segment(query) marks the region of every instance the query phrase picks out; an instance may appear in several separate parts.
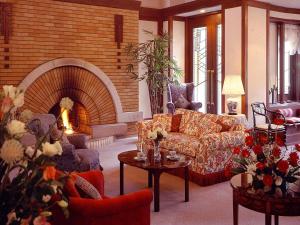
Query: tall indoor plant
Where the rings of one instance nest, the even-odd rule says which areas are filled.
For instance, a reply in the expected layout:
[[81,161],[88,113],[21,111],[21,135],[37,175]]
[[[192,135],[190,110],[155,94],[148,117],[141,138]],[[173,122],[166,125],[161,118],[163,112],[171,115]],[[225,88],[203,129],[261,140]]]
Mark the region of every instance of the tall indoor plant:
[[[154,114],[161,113],[163,108],[163,94],[166,87],[168,83],[173,82],[178,82],[178,79],[181,75],[181,71],[178,67],[174,59],[170,59],[168,55],[169,40],[170,40],[169,36],[166,32],[161,35],[155,35],[151,32],[147,31],[143,31],[152,38],[143,43],[135,44],[132,43],[127,46],[126,51],[128,55],[132,58],[132,63],[127,65],[127,69],[133,79],[140,81],[145,80],[148,86],[149,92],[152,115]],[[140,63],[144,72],[139,74],[134,66],[138,63]],[[169,76],[169,69],[171,72],[172,76]]]

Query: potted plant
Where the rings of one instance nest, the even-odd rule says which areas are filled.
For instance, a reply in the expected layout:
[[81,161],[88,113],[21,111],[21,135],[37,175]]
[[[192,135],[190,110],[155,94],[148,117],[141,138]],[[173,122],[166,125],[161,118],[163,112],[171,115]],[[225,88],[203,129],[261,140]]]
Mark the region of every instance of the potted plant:
[[[155,35],[151,32],[147,31],[143,31],[151,37],[151,39],[143,43],[136,44],[130,43],[126,48],[126,52],[128,56],[130,56],[133,62],[127,65],[127,71],[131,74],[131,78],[139,81],[146,80],[148,87],[150,99],[151,109],[152,115],[159,113],[162,113],[163,107],[163,94],[166,87],[168,83],[172,82],[178,83],[178,79],[181,75],[182,71],[178,68],[177,64],[174,59],[170,59],[168,55],[169,39],[170,39],[167,33],[163,33],[162,35]],[[140,74],[137,72],[135,66],[133,66],[141,62],[144,73]],[[169,76],[169,70],[172,71],[172,76]]]

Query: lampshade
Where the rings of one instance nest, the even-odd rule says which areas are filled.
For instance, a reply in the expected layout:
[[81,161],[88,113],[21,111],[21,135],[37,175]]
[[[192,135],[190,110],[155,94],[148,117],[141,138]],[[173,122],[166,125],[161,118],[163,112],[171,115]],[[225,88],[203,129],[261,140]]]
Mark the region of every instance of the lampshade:
[[222,94],[229,95],[241,95],[245,94],[242,82],[241,77],[240,75],[226,75],[223,87]]

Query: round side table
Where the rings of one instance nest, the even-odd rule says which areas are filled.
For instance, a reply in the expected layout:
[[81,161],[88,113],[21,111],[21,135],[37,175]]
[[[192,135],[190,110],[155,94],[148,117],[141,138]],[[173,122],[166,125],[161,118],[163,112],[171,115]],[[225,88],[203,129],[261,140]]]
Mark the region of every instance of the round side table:
[[300,216],[300,196],[297,194],[289,194],[282,197],[276,197],[272,195],[266,194],[259,195],[254,193],[250,191],[250,185],[252,181],[252,176],[249,174],[240,174],[233,176],[230,182],[233,189],[233,224],[238,225],[238,209],[239,205],[240,205],[251,210],[265,214],[265,225],[272,225],[272,214],[274,217],[275,225],[279,225],[279,216]]

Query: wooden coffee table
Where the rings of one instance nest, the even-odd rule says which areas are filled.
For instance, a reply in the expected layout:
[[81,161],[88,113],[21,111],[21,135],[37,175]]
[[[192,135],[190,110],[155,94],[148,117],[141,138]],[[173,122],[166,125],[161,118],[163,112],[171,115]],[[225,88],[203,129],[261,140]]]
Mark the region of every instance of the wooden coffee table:
[[238,225],[238,206],[240,205],[245,207],[251,210],[265,214],[265,225],[272,225],[272,215],[274,215],[274,219],[275,225],[279,225],[279,216],[300,216],[300,197],[298,194],[292,193],[282,197],[276,197],[272,195],[266,194],[259,195],[249,191],[249,184],[252,178],[250,174],[238,174],[232,178],[230,182],[233,189],[233,224]]
[[154,179],[154,211],[159,213],[160,207],[159,203],[160,193],[160,175],[164,172],[173,170],[184,169],[185,185],[185,202],[189,202],[189,165],[191,164],[191,160],[188,156],[180,155],[180,160],[176,161],[172,161],[167,159],[163,156],[161,162],[151,163],[148,160],[144,162],[137,161],[133,158],[137,155],[138,150],[132,150],[134,151],[129,151],[118,154],[118,159],[120,162],[120,195],[124,195],[124,164],[139,168],[148,171],[148,187],[152,189],[153,183],[153,177]]

